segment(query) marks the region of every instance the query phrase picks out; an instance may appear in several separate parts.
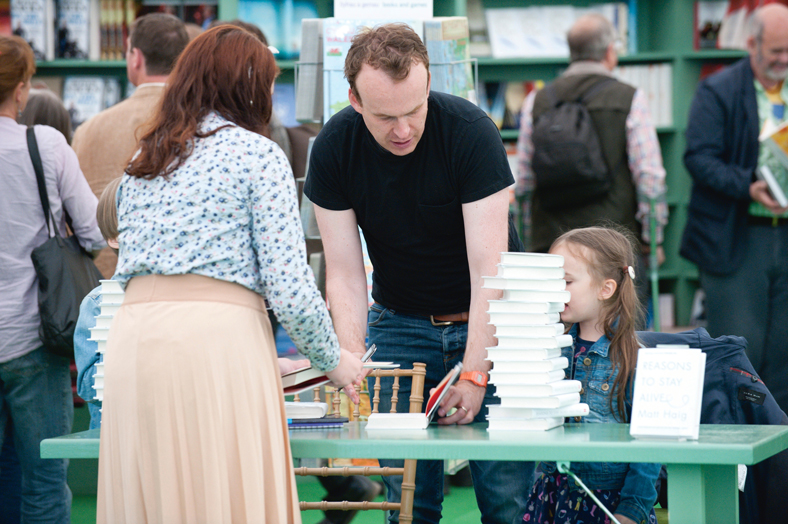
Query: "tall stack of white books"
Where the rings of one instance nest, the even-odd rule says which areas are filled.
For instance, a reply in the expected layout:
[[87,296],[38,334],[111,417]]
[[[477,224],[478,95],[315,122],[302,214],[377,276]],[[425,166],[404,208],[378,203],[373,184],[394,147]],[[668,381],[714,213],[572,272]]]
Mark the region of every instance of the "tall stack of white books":
[[95,317],[96,322],[95,327],[91,328],[91,338],[87,340],[96,342],[98,347],[97,352],[100,354],[99,361],[96,365],[96,372],[94,375],[94,383],[93,387],[96,392],[95,400],[103,401],[104,377],[104,365],[103,360],[108,338],[108,335],[112,321],[123,301],[125,293],[119,282],[111,280],[101,280],[101,307],[100,314]]
[[570,298],[564,277],[563,257],[559,255],[532,253],[502,253],[497,276],[484,278],[484,287],[504,290],[502,300],[489,300],[490,323],[495,326],[497,346],[487,348],[488,358],[493,364],[489,379],[496,387],[496,396],[501,397],[501,404],[488,406],[488,430],[546,430],[563,425],[565,417],[588,414],[588,405],[580,403],[581,382],[566,379],[565,369],[569,366],[568,359],[562,355],[562,348],[572,344],[572,336],[564,334],[564,326],[560,321],[560,315]]

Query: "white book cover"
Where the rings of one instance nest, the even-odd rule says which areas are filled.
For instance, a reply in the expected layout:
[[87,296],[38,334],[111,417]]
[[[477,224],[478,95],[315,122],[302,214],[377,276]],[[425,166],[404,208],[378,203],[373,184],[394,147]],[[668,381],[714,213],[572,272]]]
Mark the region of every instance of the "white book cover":
[[770,192],[779,205],[783,207],[788,206],[788,198],[768,165],[761,165],[756,171],[757,178],[766,181]]
[[495,335],[498,341],[498,348],[504,349],[507,348],[519,349],[546,348],[561,348],[571,346],[573,342],[571,335],[561,335],[545,337],[509,336],[501,336]]
[[36,60],[53,60],[55,56],[55,37],[54,33],[55,19],[55,0],[11,0],[11,24],[13,34],[19,36],[29,43],[32,49]]
[[565,270],[561,267],[540,267],[518,266],[512,266],[504,264],[497,264],[498,270],[497,276],[502,278],[523,279],[563,279],[565,275]]
[[565,304],[561,302],[531,302],[495,300],[488,300],[488,313],[519,313],[538,314],[559,313],[565,310]]
[[491,372],[514,373],[528,373],[561,370],[566,369],[569,364],[567,357],[560,356],[552,358],[535,361],[516,361],[498,360],[494,361],[494,366]]
[[555,324],[560,322],[560,313],[547,313],[543,314],[535,313],[497,313],[489,312],[490,324],[499,325],[499,324],[522,325],[526,325]]
[[497,363],[500,360],[508,362],[531,362],[560,357],[563,348],[535,348],[529,349],[499,348],[498,346],[487,348],[487,359]]
[[497,385],[515,385],[548,384],[563,380],[566,376],[563,369],[539,372],[511,372],[492,370],[490,372],[490,382]]
[[488,420],[493,418],[504,419],[526,419],[537,418],[560,417],[568,417],[585,416],[589,414],[589,405],[581,402],[563,407],[552,409],[505,407],[501,405],[488,405]]
[[63,88],[63,102],[71,117],[72,123],[72,127],[75,129],[83,122],[102,111],[104,108],[104,101],[105,83],[103,77],[79,77],[74,76],[65,78]]
[[116,314],[120,307],[120,304],[101,304],[100,314],[103,316],[108,316],[112,317]]
[[57,5],[58,14],[57,18],[56,57],[61,58],[88,59],[90,54],[91,22],[91,0],[58,0]]
[[96,322],[95,326],[99,328],[109,329],[113,320],[114,316],[106,315],[100,315],[95,317]]
[[502,396],[500,406],[508,408],[526,408],[549,409],[556,409],[580,403],[580,394],[577,392],[553,396],[535,397]]
[[429,421],[425,413],[374,413],[369,416],[365,429],[374,431],[377,430],[410,430],[417,429],[422,430],[428,427]]
[[630,433],[634,437],[647,437],[689,439],[694,440],[698,438],[705,371],[706,354],[695,348],[674,348],[662,346],[658,348],[641,348],[638,353],[635,378]]
[[564,263],[563,256],[552,254],[537,253],[515,252],[501,252],[501,264],[515,266],[538,267],[563,267]]
[[551,417],[549,418],[517,419],[492,419],[488,420],[488,431],[545,431],[563,425],[564,421],[564,417]]
[[291,419],[303,419],[322,418],[327,414],[328,406],[326,402],[296,402],[286,401],[285,404],[286,418]]
[[520,290],[507,289],[504,290],[502,300],[508,300],[532,302],[553,302],[568,303],[571,297],[570,292],[565,290],[561,291]]
[[549,324],[545,325],[529,325],[525,324],[519,325],[496,323],[496,335],[505,336],[549,337],[564,334],[565,329],[564,325],[560,323]]
[[557,291],[563,291],[566,287],[566,282],[563,278],[557,279],[541,279],[537,280],[531,279],[520,279],[483,276],[484,282],[483,288],[491,289],[514,290],[534,290]]
[[579,393],[582,387],[582,383],[577,380],[564,380],[547,384],[539,384],[517,385],[505,384],[496,386],[496,396],[501,397],[553,397],[573,393]]

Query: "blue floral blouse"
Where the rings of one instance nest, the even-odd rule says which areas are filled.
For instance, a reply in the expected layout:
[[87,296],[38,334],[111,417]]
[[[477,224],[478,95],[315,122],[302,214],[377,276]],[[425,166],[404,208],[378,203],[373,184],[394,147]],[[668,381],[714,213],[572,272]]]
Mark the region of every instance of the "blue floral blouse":
[[237,126],[215,113],[211,113],[201,123],[200,130],[204,133],[229,124],[212,136],[194,139],[192,153],[172,175],[148,180],[125,176],[118,191],[118,208],[120,255],[114,278],[124,285],[134,276],[196,274],[240,284],[266,297],[294,343],[318,370],[329,371],[339,364],[339,345],[325,304],[317,288],[306,258],[304,235],[298,211],[297,193],[291,168],[285,155],[272,140]]

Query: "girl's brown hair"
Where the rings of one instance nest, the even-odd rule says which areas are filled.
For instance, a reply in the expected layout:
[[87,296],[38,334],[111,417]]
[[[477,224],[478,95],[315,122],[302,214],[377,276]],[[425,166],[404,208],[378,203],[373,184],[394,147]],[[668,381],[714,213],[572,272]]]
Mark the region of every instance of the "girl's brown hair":
[[178,60],[170,77],[158,112],[150,124],[150,129],[141,137],[139,154],[131,160],[126,171],[131,176],[148,179],[169,175],[178,168],[191,153],[193,140],[213,135],[221,128],[202,134],[197,128],[205,116],[214,111],[230,122],[255,133],[266,134],[272,110],[271,87],[279,71],[272,54],[259,40],[245,30],[229,25],[221,25],[202,33],[188,45]]
[[4,103],[17,87],[20,82],[27,83],[36,71],[34,54],[30,46],[25,40],[18,36],[8,36],[0,35],[0,103]]
[[[627,423],[626,402],[627,393],[632,387],[639,346],[636,334],[636,327],[642,323],[644,311],[637,294],[634,280],[630,277],[628,267],[635,267],[634,238],[627,230],[610,227],[590,227],[570,231],[562,235],[553,243],[551,250],[562,244],[574,254],[587,262],[590,275],[600,285],[609,278],[616,282],[616,289],[612,296],[603,303],[601,325],[603,332],[610,341],[609,357],[614,368],[618,368],[618,374],[613,385],[613,391],[618,404],[618,419]],[[613,395],[610,400],[612,407]]]

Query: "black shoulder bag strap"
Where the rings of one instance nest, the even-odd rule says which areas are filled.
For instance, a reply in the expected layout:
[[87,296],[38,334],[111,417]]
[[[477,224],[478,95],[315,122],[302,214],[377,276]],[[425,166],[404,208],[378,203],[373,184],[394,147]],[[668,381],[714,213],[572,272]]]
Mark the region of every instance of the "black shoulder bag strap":
[[[51,212],[42,163],[33,126],[28,126],[26,135],[29,153],[36,175],[40,199],[43,210],[48,231],[48,236],[52,237],[52,229],[54,229],[56,237],[60,235],[57,226],[56,228],[54,217]],[[52,226],[50,228],[50,219]]]

